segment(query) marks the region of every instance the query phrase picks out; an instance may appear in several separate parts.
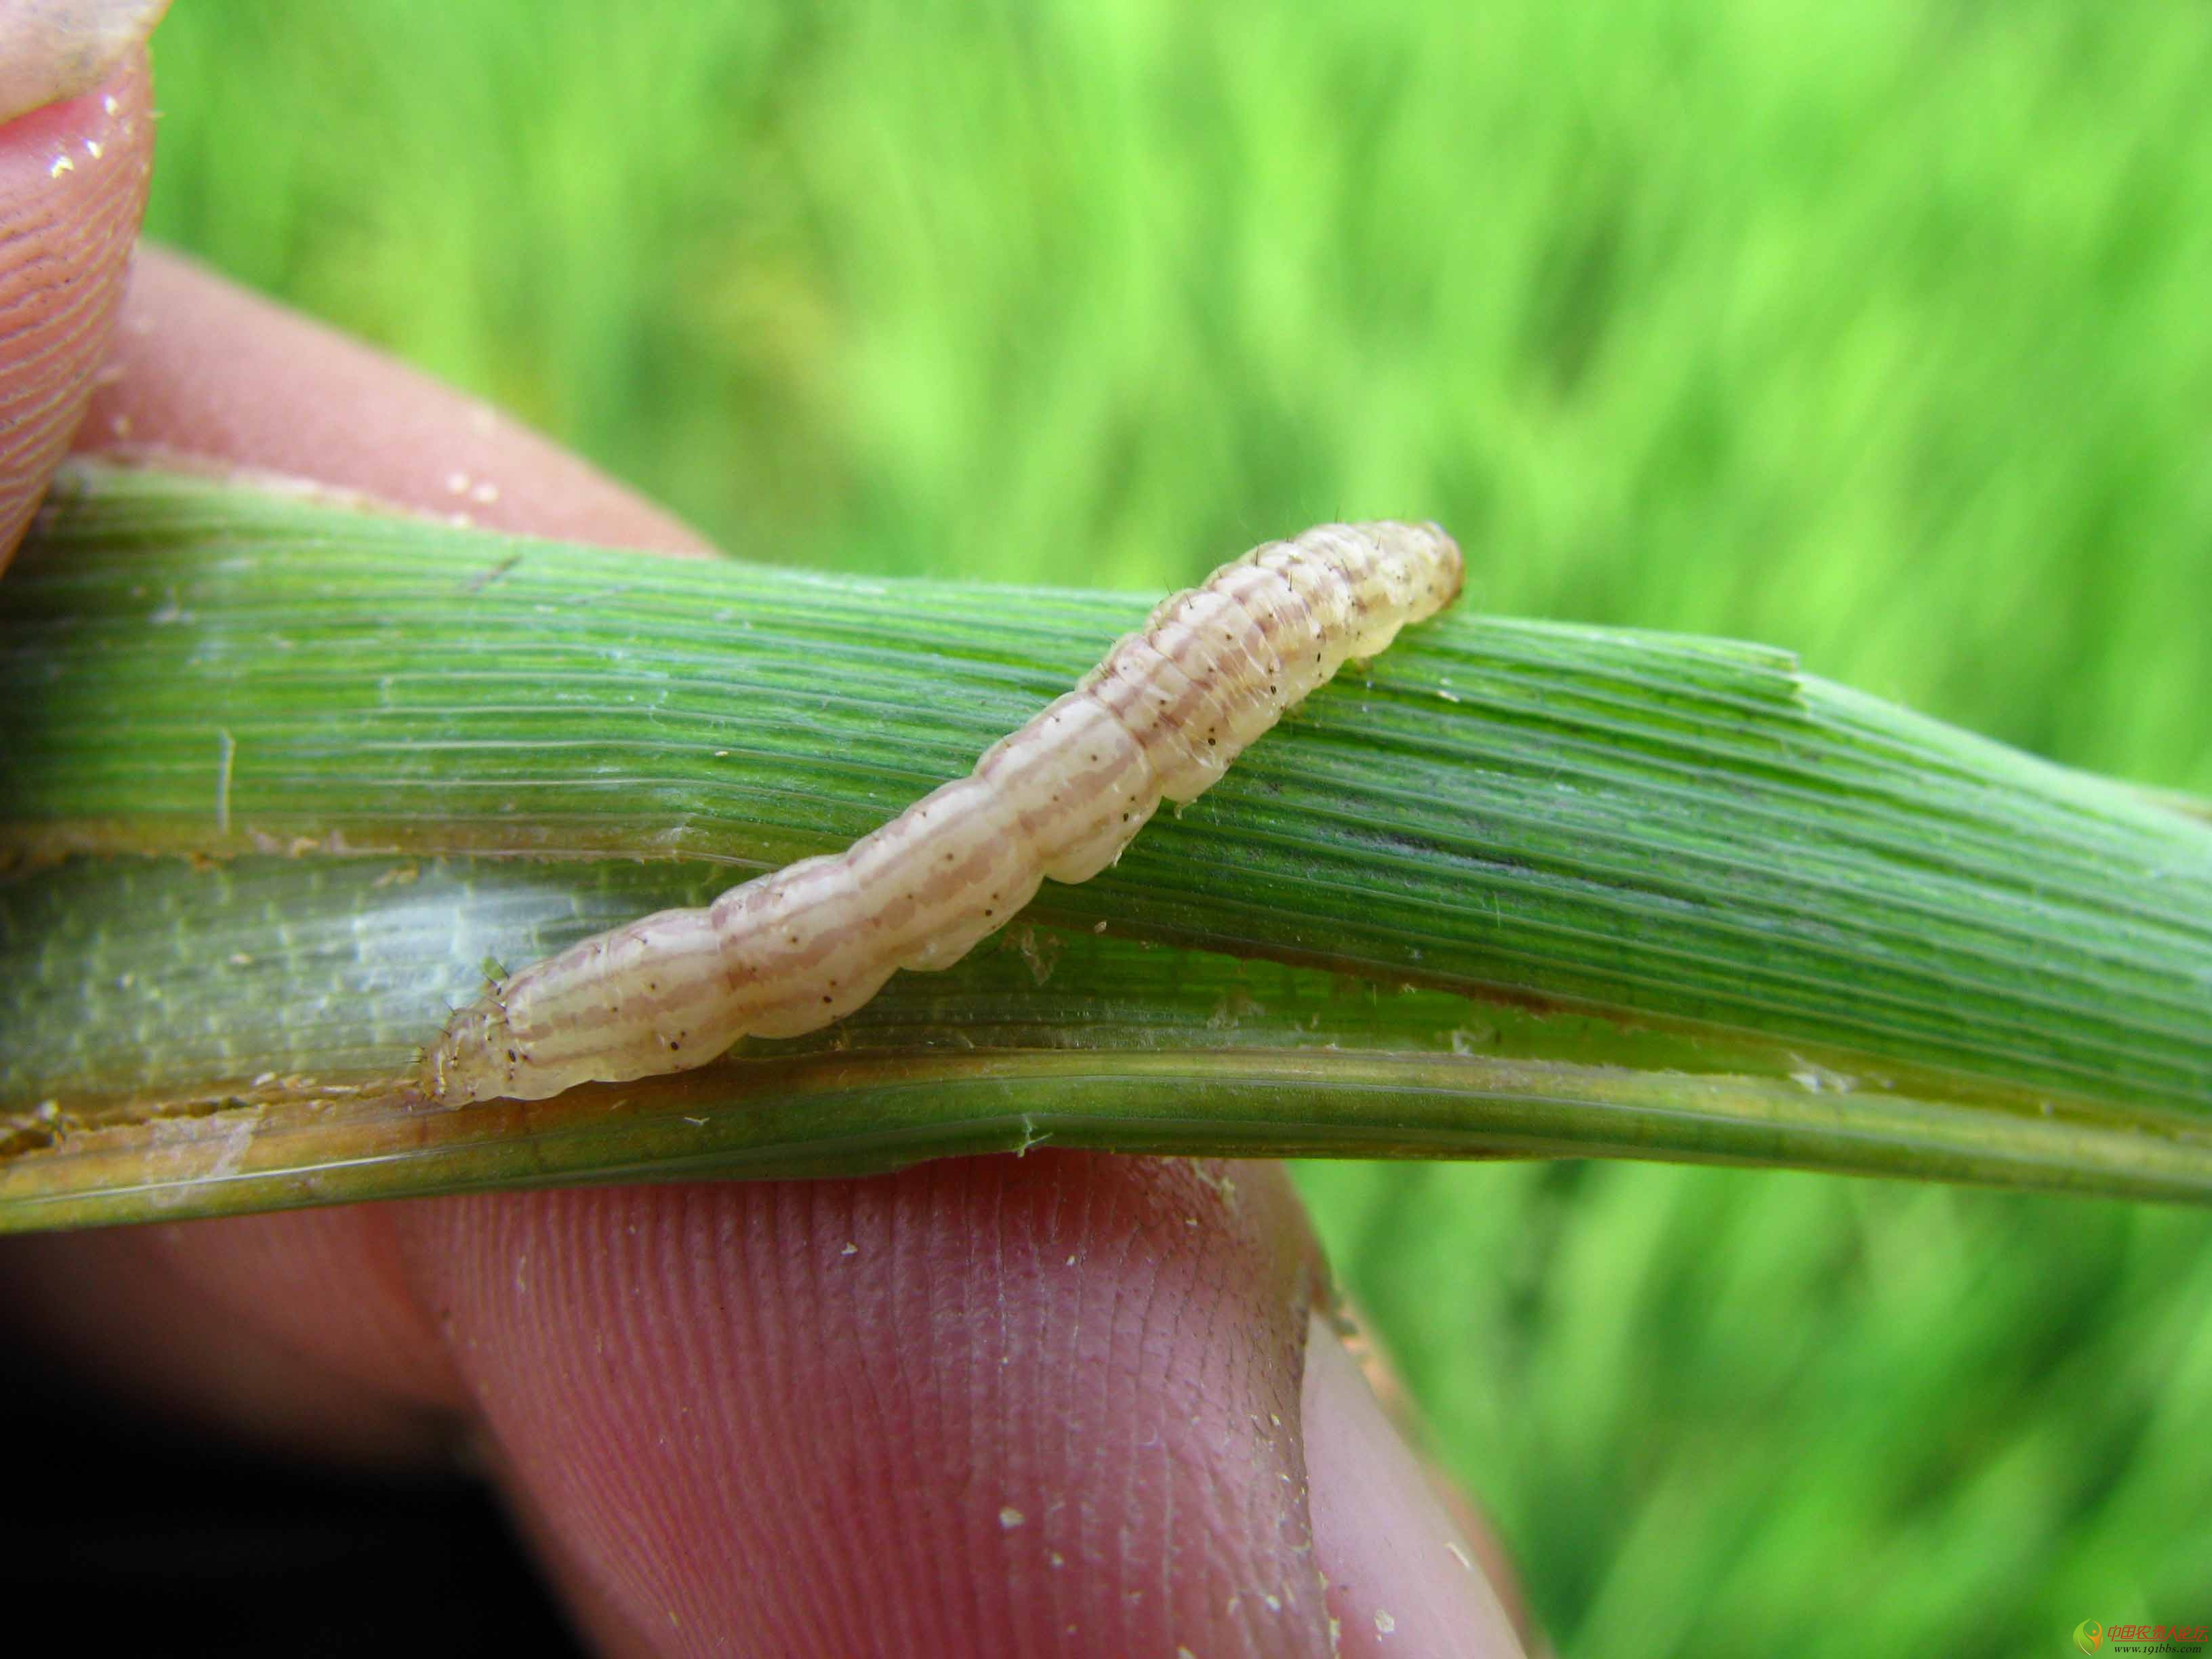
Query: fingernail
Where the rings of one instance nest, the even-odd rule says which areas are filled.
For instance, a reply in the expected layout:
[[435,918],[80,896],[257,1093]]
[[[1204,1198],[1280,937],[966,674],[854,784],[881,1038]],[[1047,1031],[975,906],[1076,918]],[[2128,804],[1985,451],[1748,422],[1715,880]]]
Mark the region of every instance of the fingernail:
[[170,0],[0,0],[0,123],[92,89],[106,78],[131,51],[145,41],[167,10]]
[[1421,1461],[1393,1425],[1333,1330],[1317,1313],[1310,1321],[1302,1405],[1314,1545],[1344,1659],[1389,1659],[1390,1656],[1449,1656],[1453,1659],[1497,1659],[1525,1652],[1500,1599],[1480,1565],[1480,1556],[1440,1501]]

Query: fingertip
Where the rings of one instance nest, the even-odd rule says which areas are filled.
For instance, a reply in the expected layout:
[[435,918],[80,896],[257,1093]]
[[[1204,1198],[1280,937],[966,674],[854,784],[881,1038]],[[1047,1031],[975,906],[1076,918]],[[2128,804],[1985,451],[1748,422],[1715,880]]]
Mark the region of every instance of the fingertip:
[[98,88],[145,41],[167,10],[169,0],[15,0],[0,9],[0,124]]
[[676,553],[703,553],[708,546],[696,532],[510,416],[364,343],[233,283],[173,251],[149,245],[135,262],[110,364],[76,440],[77,448],[238,472],[283,475],[482,529]]
[[1389,1659],[1389,1656],[1418,1654],[1447,1659],[1517,1659],[1525,1650],[1500,1595],[1483,1569],[1486,1557],[1446,1510],[1423,1464],[1393,1424],[1329,1323],[1316,1312],[1310,1319],[1302,1404],[1314,1541],[1343,1659]]
[[0,568],[10,558],[88,404],[112,334],[146,199],[153,143],[149,80],[144,50],[131,50],[123,69],[88,93],[34,111],[0,127]]
[[1023,1158],[951,1160],[872,1182],[595,1189],[458,1199],[408,1214],[408,1257],[529,1511],[559,1542],[553,1564],[573,1595],[668,1651],[990,1651],[1326,1654],[1328,1645],[1298,1449],[1298,1374],[1312,1272],[1294,1200],[1272,1170],[1037,1152]]

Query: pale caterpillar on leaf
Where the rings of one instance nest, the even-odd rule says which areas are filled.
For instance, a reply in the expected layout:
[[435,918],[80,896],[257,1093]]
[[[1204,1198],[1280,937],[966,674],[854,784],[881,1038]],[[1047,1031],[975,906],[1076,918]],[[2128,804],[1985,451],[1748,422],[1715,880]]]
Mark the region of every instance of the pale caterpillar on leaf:
[[546,1098],[583,1082],[628,1080],[704,1065],[744,1036],[789,1037],[826,1026],[866,1004],[897,969],[947,969],[1030,902],[1042,879],[1080,883],[1114,864],[1163,799],[1186,804],[1210,787],[1233,758],[1344,663],[1379,653],[1406,624],[1432,616],[1460,592],[1464,564],[1457,544],[1435,524],[1328,525],[1257,549],[1218,570],[1200,586],[1169,598],[1076,687],[981,757],[970,775],[944,786],[842,853],[804,860],[727,890],[707,908],[664,911],[584,940],[494,983],[454,1017],[421,1064],[421,1091],[433,1103]]

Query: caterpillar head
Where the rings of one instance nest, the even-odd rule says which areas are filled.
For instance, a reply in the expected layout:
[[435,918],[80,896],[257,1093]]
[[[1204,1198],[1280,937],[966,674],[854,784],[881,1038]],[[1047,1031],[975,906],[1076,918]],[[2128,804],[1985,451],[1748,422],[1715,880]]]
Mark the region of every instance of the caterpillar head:
[[518,1056],[505,1012],[496,1000],[488,996],[457,1012],[448,1022],[437,1043],[426,1054],[418,1074],[422,1093],[430,1103],[452,1109],[507,1095],[513,1084]]

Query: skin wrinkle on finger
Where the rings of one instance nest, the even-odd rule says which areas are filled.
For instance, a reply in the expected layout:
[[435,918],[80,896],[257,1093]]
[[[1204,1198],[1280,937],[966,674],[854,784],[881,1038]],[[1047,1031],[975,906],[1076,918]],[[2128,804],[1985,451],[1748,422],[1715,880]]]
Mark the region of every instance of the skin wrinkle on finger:
[[3,569],[87,407],[94,374],[106,353],[146,197],[154,134],[143,51],[102,87],[0,126],[0,568]]
[[410,1262],[516,1474],[626,1620],[686,1652],[733,1641],[781,1653],[981,1651],[1326,1653],[1327,1631],[1306,1525],[1295,1410],[1312,1271],[1309,1241],[1279,1172],[1238,1166],[1225,1182],[1174,1164],[1041,1152],[1024,1159],[958,1160],[867,1182],[592,1190],[464,1200],[402,1218]]
[[227,283],[179,254],[149,246],[141,251],[124,304],[112,360],[76,436],[78,449],[161,458],[199,458],[228,467],[286,475],[490,530],[689,555],[709,550],[699,534],[507,416],[369,347]]

